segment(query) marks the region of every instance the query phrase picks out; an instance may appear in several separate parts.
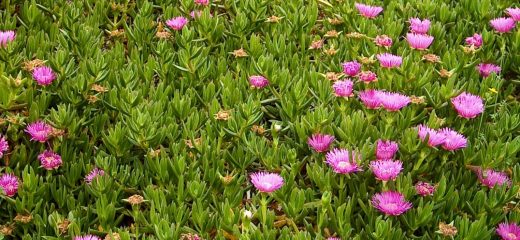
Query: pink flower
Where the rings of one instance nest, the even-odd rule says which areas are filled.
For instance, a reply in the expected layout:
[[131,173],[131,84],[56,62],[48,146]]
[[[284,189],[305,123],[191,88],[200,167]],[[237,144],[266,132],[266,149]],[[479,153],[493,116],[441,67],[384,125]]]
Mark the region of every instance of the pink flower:
[[332,143],[335,139],[335,137],[331,135],[322,134],[318,133],[319,134],[314,134],[310,137],[309,137],[307,142],[310,147],[317,152],[326,152],[329,148]]
[[442,146],[445,150],[454,151],[452,150],[457,150],[463,148],[465,148],[467,144],[467,139],[461,134],[449,128],[445,128],[440,130],[441,131],[439,132],[445,136],[445,140]]
[[378,96],[381,101],[383,107],[388,111],[397,111],[406,106],[411,102],[411,99],[407,96],[403,95],[399,93],[387,92],[383,92]]
[[353,92],[353,87],[354,83],[350,80],[346,79],[348,80],[338,81],[337,81],[333,84],[333,88],[336,96],[338,97],[342,97],[346,98],[354,96],[352,92]]
[[5,137],[5,136],[0,135],[0,158],[2,158],[3,157],[6,152],[7,154],[8,148],[9,150],[9,145]]
[[209,0],[194,0],[194,3],[198,5],[202,5],[205,6],[209,5]]
[[375,38],[374,42],[375,40],[376,45],[384,47],[388,47],[392,46],[393,42],[391,38],[386,35],[379,35]]
[[11,174],[3,174],[0,178],[0,187],[3,191],[5,195],[9,197],[13,197],[17,192],[19,187],[19,180],[15,175]]
[[409,201],[408,203],[405,198],[401,193],[392,191],[385,191],[387,192],[378,193],[373,196],[371,202],[374,208],[387,215],[393,216],[397,216],[403,214],[412,207],[412,205]]
[[497,18],[490,21],[491,26],[498,32],[501,33],[506,33],[512,30],[515,26],[515,20],[512,18],[508,18],[500,17],[502,18]]
[[470,46],[474,46],[476,48],[482,47],[481,46],[483,42],[482,35],[480,34],[475,33],[474,35],[465,39],[466,44]]
[[371,83],[369,82],[377,81],[377,75],[371,71],[362,71],[358,76],[360,80],[366,83]]
[[38,159],[40,160],[41,164],[42,167],[47,170],[51,170],[58,169],[61,164],[62,164],[62,160],[61,156],[55,153],[50,150],[45,150],[44,152],[38,155]]
[[488,169],[483,171],[481,170],[477,171],[477,175],[481,183],[486,186],[490,188],[494,188],[497,184],[498,185],[500,186],[505,184],[509,186],[511,185],[511,182],[509,178],[506,173],[498,171],[495,171],[491,169]]
[[378,180],[385,181],[395,180],[396,178],[402,170],[402,162],[398,160],[392,160],[389,159],[385,160],[379,160],[373,161],[370,163],[370,167],[372,171]]
[[492,73],[499,74],[501,71],[501,67],[497,65],[489,63],[482,63],[477,66],[477,69],[482,77],[487,77]]
[[274,173],[262,172],[257,172],[252,174],[251,175],[251,181],[252,183],[258,191],[262,192],[269,193],[273,192],[279,189],[283,186],[284,182],[283,178],[278,174]]
[[15,32],[11,30],[7,31],[0,31],[0,47],[7,47],[7,45],[15,40],[16,36]]
[[382,94],[383,93],[377,90],[370,89],[359,93],[360,100],[362,101],[365,106],[369,109],[375,109],[379,108],[382,102],[380,98],[380,97]]
[[44,86],[50,85],[56,78],[56,75],[51,68],[45,66],[42,66],[34,68],[32,75],[35,80],[39,85]]
[[98,236],[92,235],[84,235],[82,236],[76,236],[72,239],[75,240],[101,240]]
[[425,34],[428,32],[431,23],[429,19],[420,20],[419,18],[411,18],[410,20],[409,18],[410,28],[411,32],[419,34]]
[[348,174],[357,172],[361,171],[361,167],[357,164],[361,159],[361,155],[354,151],[350,151],[336,148],[326,154],[326,162],[333,168],[334,172],[341,174]]
[[53,128],[49,125],[42,121],[37,121],[28,125],[25,131],[26,132],[31,136],[31,140],[34,141],[38,141],[42,143],[46,142],[49,138],[53,130]]
[[434,37],[429,35],[423,34],[408,33],[407,36],[407,41],[409,44],[411,48],[419,50],[424,50],[428,48],[432,43],[434,39]]
[[381,139],[380,138],[377,142],[376,151],[376,158],[379,159],[392,159],[398,150],[399,148],[397,142],[391,141],[389,140],[385,141]]
[[389,68],[400,67],[400,66],[402,63],[402,57],[388,53],[382,53],[384,54],[379,54],[376,56],[379,61],[381,66],[385,68]]
[[377,17],[383,10],[383,8],[379,6],[372,6],[359,3],[355,3],[356,10],[357,9],[360,13],[360,14],[366,18],[370,18],[369,19]]
[[269,86],[269,82],[265,77],[258,75],[254,75],[249,77],[249,82],[253,89],[254,88],[260,89],[266,87],[268,84]]
[[422,124],[418,126],[418,134],[420,139],[424,141],[428,136],[428,144],[430,147],[434,147],[443,144],[445,141],[445,136],[444,134],[437,131],[426,126]]
[[417,194],[423,196],[432,196],[434,193],[436,189],[435,186],[434,186],[429,183],[419,181],[415,186],[415,189]]
[[86,175],[85,180],[87,184],[91,184],[94,179],[100,176],[104,176],[105,173],[104,170],[100,169],[96,167],[97,168],[95,168],[89,172],[90,173]]
[[173,29],[177,31],[182,30],[183,27],[188,23],[188,19],[187,19],[184,17],[175,17],[166,21],[166,25]]
[[507,7],[506,12],[514,21],[519,22],[520,20],[520,8],[516,7],[518,8],[508,8]]
[[500,223],[497,229],[496,230],[497,234],[504,240],[516,240],[520,239],[520,226],[519,226],[515,223]]
[[482,98],[479,96],[464,92],[457,96],[451,99],[451,102],[458,113],[459,116],[468,119],[474,118],[480,114],[484,111],[484,106]]
[[356,61],[349,61],[351,62],[346,62],[342,64],[343,68],[343,72],[347,75],[352,77],[357,75],[360,72],[361,68],[361,64]]

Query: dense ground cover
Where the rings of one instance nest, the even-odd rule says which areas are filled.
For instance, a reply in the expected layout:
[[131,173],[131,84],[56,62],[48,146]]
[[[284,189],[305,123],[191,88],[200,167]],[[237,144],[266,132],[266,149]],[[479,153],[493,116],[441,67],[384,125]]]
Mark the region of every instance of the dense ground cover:
[[0,9],[0,239],[334,239],[520,239],[519,179],[520,123],[519,86],[520,63],[520,5],[513,0],[394,0],[358,2],[343,0],[186,0],[126,1],[96,0],[3,0]]

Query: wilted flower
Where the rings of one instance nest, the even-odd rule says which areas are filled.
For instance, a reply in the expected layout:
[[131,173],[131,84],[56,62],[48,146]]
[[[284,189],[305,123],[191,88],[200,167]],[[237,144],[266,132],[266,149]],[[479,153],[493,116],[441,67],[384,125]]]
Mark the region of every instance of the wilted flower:
[[440,130],[440,133],[444,135],[445,136],[445,140],[442,146],[445,149],[451,151],[466,147],[467,143],[467,139],[461,134],[449,128],[445,128]]
[[379,54],[376,56],[380,63],[382,67],[386,68],[390,68],[399,67],[402,63],[402,57],[388,53],[382,53],[384,54]]
[[411,101],[409,97],[401,94],[399,93],[387,92],[383,92],[379,94],[379,98],[381,101],[382,106],[388,111],[397,111],[404,107],[408,105]]
[[16,36],[15,32],[11,30],[7,31],[0,31],[0,47],[7,47],[8,43],[9,43],[15,40]]
[[344,22],[340,19],[338,18],[329,18],[327,19],[330,24],[334,25],[338,25]]
[[372,171],[378,180],[385,181],[395,180],[395,179],[399,174],[402,170],[402,162],[398,160],[392,160],[388,159],[386,160],[379,160],[373,161],[370,163],[370,167]]
[[232,54],[236,57],[235,58],[243,57],[247,57],[248,55],[243,48],[239,48],[241,49],[234,50]]
[[343,72],[347,75],[352,77],[357,75],[361,69],[361,64],[356,61],[349,61],[351,62],[346,62],[342,64],[343,70]]
[[269,83],[268,79],[265,78],[265,77],[258,75],[254,75],[249,77],[249,82],[253,89],[254,88],[260,89],[263,88],[270,84]]
[[325,37],[331,38],[335,38],[339,36],[339,33],[335,30],[330,30],[329,32],[328,30],[324,36]]
[[358,76],[359,80],[364,81],[362,82],[369,83],[375,81],[377,81],[377,76],[374,72],[370,71],[362,71]]
[[374,18],[378,15],[383,11],[383,8],[379,6],[372,6],[359,3],[355,3],[356,10],[357,9],[360,13],[361,15],[369,19]]
[[454,237],[457,233],[458,231],[456,227],[451,224],[447,224],[443,222],[440,222],[439,225],[439,231],[443,236],[450,237]]
[[[506,13],[514,20],[517,22],[519,22],[520,20],[520,8],[516,7],[518,8],[508,8],[506,9]],[[519,237],[520,239],[520,236]]]
[[25,131],[26,132],[31,136],[31,140],[34,141],[38,141],[42,143],[47,141],[51,135],[53,131],[53,129],[54,128],[42,121],[37,121],[28,125]]
[[17,193],[19,185],[19,178],[12,174],[2,174],[4,175],[0,176],[0,187],[3,191],[6,196],[11,197],[12,197]]
[[378,193],[373,196],[371,202],[374,207],[383,213],[387,215],[396,216],[400,215],[404,213],[411,208],[412,208],[412,204],[406,200],[404,196],[400,192],[388,191],[386,192]]
[[353,87],[354,83],[350,80],[346,79],[348,80],[336,81],[332,86],[336,96],[338,97],[342,97],[346,98],[354,96],[353,95]]
[[317,133],[308,138],[307,142],[310,147],[317,152],[326,152],[329,148],[332,143],[335,139],[335,137],[331,135]]
[[125,200],[127,202],[131,204],[132,205],[138,205],[144,202],[144,200],[143,196],[136,194],[135,194],[131,196]]
[[257,190],[261,192],[270,193],[275,191],[281,188],[284,183],[283,179],[280,175],[276,173],[261,172],[257,172],[250,175],[252,184],[254,185]]
[[422,20],[418,18],[411,18],[410,20],[409,18],[410,28],[411,32],[419,34],[425,34],[428,32],[431,23],[429,19],[426,19]]
[[0,225],[0,234],[4,235],[5,236],[11,236],[14,230],[14,224],[9,224],[11,225],[5,224],[7,225]]
[[418,181],[420,182],[416,183],[415,188],[417,194],[423,196],[432,196],[434,193],[436,189],[435,186],[431,185],[430,183]]
[[440,61],[440,57],[434,54],[425,54],[422,59],[432,63],[439,63]]
[[106,235],[105,236],[104,240],[121,240],[121,235],[120,237],[119,233],[109,233]]
[[420,139],[424,141],[428,136],[428,144],[430,147],[434,147],[443,144],[445,141],[445,136],[444,134],[437,131],[426,126],[422,124],[418,126],[418,134]]
[[209,0],[194,0],[194,3],[198,5],[202,5],[205,6],[209,5]]
[[515,223],[507,223],[503,222],[505,223],[500,223],[497,229],[496,230],[497,234],[504,240],[516,240],[520,239],[520,226],[519,226]]
[[488,77],[491,73],[499,74],[501,70],[501,67],[497,65],[489,63],[482,63],[477,66],[477,70],[478,70],[480,75],[484,77]]
[[40,85],[45,86],[49,85],[56,79],[56,75],[51,68],[44,66],[40,66],[42,67],[37,67],[33,69],[32,75],[35,81]]
[[380,98],[380,97],[382,94],[382,92],[377,90],[370,89],[360,92],[359,95],[360,99],[363,103],[368,109],[375,109],[379,108],[382,102]]
[[59,168],[59,167],[62,163],[62,159],[60,155],[57,154],[50,150],[45,150],[44,152],[38,155],[38,159],[40,160],[41,164],[42,167],[47,170],[51,170]]
[[324,53],[330,56],[334,55],[336,54],[338,50],[335,49],[333,45],[330,45],[332,46],[328,49],[326,49],[325,48]]
[[311,43],[311,44],[309,48],[309,49],[313,50],[311,49],[321,49],[323,47],[324,41],[323,39],[318,39],[320,40],[316,40],[312,42]]
[[269,17],[268,17],[266,21],[266,22],[273,23],[277,23],[283,18],[273,15]]
[[428,48],[430,46],[434,39],[434,37],[429,35],[424,34],[408,33],[406,38],[411,48],[419,50],[424,50]]
[[104,170],[100,169],[96,167],[90,173],[86,175],[85,180],[88,183],[86,184],[91,184],[94,179],[100,176],[104,176],[105,173]]
[[14,221],[21,223],[22,223],[26,224],[31,222],[33,219],[33,218],[32,214],[28,213],[29,214],[17,214],[14,219]]
[[356,172],[361,171],[361,167],[358,165],[360,160],[361,155],[354,151],[348,151],[348,150],[336,148],[326,154],[326,162],[333,168],[334,172],[341,174],[348,174]]
[[424,96],[417,96],[411,95],[413,96],[410,96],[411,103],[416,104],[422,104],[426,102],[424,101],[426,101]]
[[175,17],[166,21],[166,25],[172,29],[178,31],[182,29],[188,22],[188,21],[189,20],[184,17]]
[[439,72],[440,77],[444,78],[448,78],[452,76],[453,73],[452,72],[447,70],[447,69],[442,68]]
[[92,235],[84,235],[82,236],[76,236],[72,239],[75,240],[101,240],[98,236]]
[[481,34],[475,33],[474,35],[465,39],[466,44],[470,46],[474,46],[476,48],[482,47],[481,46],[483,42],[482,36]]
[[220,110],[220,111],[215,114],[214,113],[214,117],[216,120],[220,120],[227,121],[229,119],[230,115],[230,111],[228,110]]
[[506,33],[512,30],[515,26],[515,20],[512,18],[506,18],[502,17],[500,18],[492,19],[490,22],[491,25],[497,32],[502,33]]
[[509,186],[510,186],[511,182],[509,178],[506,173],[498,171],[495,171],[491,169],[483,170],[479,169],[477,172],[477,175],[481,183],[486,186],[490,188],[494,188],[497,184],[498,185],[500,186],[505,184]]
[[376,44],[376,45],[384,47],[390,47],[393,43],[392,39],[389,36],[385,35],[379,35],[377,36],[376,36],[374,41]]
[[484,106],[482,98],[480,96],[469,94],[471,93],[464,92],[462,93],[456,97],[452,98],[451,101],[454,107],[458,113],[460,117],[462,117],[468,119],[474,118],[480,114],[484,111]]
[[392,159],[398,150],[399,148],[397,142],[386,140],[379,139],[376,144],[377,144],[376,149],[376,158],[379,159]]
[[8,148],[9,150],[9,145],[5,137],[5,136],[0,135],[0,158],[2,158],[3,157],[6,152],[7,154]]

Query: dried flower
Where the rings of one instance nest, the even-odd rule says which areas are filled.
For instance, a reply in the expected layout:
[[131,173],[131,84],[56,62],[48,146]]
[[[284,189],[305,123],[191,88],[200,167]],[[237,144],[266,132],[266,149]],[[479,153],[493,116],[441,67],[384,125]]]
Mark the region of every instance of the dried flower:
[[171,37],[171,33],[167,31],[157,31],[156,33],[156,37],[160,39],[167,39]]
[[273,16],[275,15],[268,17],[266,21],[266,22],[273,23],[278,23],[282,18],[277,16]]
[[195,148],[195,146],[200,146],[202,142],[202,139],[200,138],[196,138],[196,140],[195,138],[193,143],[191,140],[192,139],[187,139],[184,141],[187,147],[188,146],[190,148]]
[[252,88],[261,89],[269,85],[269,83],[268,79],[262,76],[258,75],[254,75],[249,77],[249,82]]
[[227,121],[229,119],[230,115],[230,111],[228,110],[220,110],[218,113],[214,114],[214,116],[216,120],[220,120]]
[[33,217],[30,213],[25,215],[19,214],[17,214],[14,219],[14,221],[26,224],[32,221]]
[[180,239],[178,240],[202,240],[202,238],[201,238],[196,234],[189,233],[187,234],[181,234]]
[[116,29],[114,30],[113,30],[109,32],[109,36],[112,38],[115,38],[123,36],[125,32],[124,29]]
[[404,107],[408,105],[411,101],[409,97],[399,93],[387,92],[381,92],[378,96],[380,100],[382,105],[386,110],[391,112],[393,111],[397,111]]
[[336,81],[340,79],[338,78],[340,78],[342,74],[340,73],[331,72],[327,72],[325,75],[326,78],[331,81]]
[[328,22],[333,25],[338,25],[344,22],[340,19],[338,18],[328,18]]
[[440,57],[434,54],[425,54],[422,59],[432,63],[439,63],[440,61]]
[[245,57],[249,56],[248,55],[243,48],[239,48],[241,49],[234,50],[232,54],[236,57],[235,58]]
[[12,174],[3,174],[0,178],[0,187],[3,191],[4,194],[9,197],[12,197],[17,193],[19,185],[19,178]]
[[33,72],[34,69],[41,66],[44,66],[45,62],[45,61],[39,59],[35,59],[33,60],[24,62],[22,68],[27,71],[32,72]]
[[426,102],[424,101],[426,101],[424,96],[412,96],[414,95],[410,96],[411,103],[414,104],[422,104]]
[[2,158],[7,152],[9,148],[9,145],[5,137],[0,134],[0,158]]
[[119,234],[120,233],[110,233],[106,235],[104,239],[105,240],[121,240],[121,238]]
[[442,146],[445,150],[454,151],[452,150],[457,150],[463,148],[465,148],[467,144],[467,139],[461,134],[449,128],[445,128],[440,130],[440,134],[442,134],[445,136],[445,140]]
[[345,37],[352,38],[358,39],[367,36],[363,34],[358,32],[352,32],[345,35],[347,36]]
[[254,185],[257,190],[261,192],[270,193],[275,191],[279,189],[283,186],[284,182],[283,178],[278,174],[274,173],[262,172],[257,172],[250,175],[252,184]]
[[0,234],[6,236],[11,236],[13,231],[14,231],[14,224],[9,225],[5,224],[7,225],[0,225]]
[[422,124],[418,126],[418,134],[420,139],[424,141],[428,136],[428,144],[430,147],[434,147],[439,145],[444,144],[445,140],[446,139],[444,134],[437,131],[426,126]]
[[418,34],[425,34],[428,32],[431,23],[429,19],[426,19],[422,20],[418,18],[411,18],[410,20],[409,18],[410,28],[411,32]]
[[53,132],[53,129],[54,128],[42,121],[37,121],[28,125],[25,131],[26,132],[31,136],[31,140],[34,141],[38,141],[42,143],[46,142],[49,138],[52,132]]
[[341,97],[346,98],[354,96],[353,93],[353,86],[354,84],[351,80],[347,79],[346,80],[338,81],[335,82],[332,87],[333,87],[334,92],[337,97]]
[[397,142],[386,140],[379,139],[376,144],[376,158],[381,160],[386,159],[392,159],[398,150],[399,148]]
[[520,226],[519,226],[515,223],[507,223],[503,222],[505,223],[500,223],[497,229],[496,230],[497,234],[504,240],[516,240],[520,239]]
[[144,200],[143,196],[135,194],[131,196],[125,200],[127,202],[131,204],[132,205],[139,205],[144,202]]
[[324,37],[331,38],[335,38],[339,36],[339,33],[335,30],[329,30],[331,31],[327,31],[325,35],[324,36]]
[[324,53],[330,56],[334,55],[336,54],[338,50],[335,49],[333,45],[328,49],[324,50]]
[[175,17],[166,21],[166,25],[172,29],[177,31],[182,30],[183,27],[188,23],[188,19],[187,19],[184,17]]
[[91,184],[93,180],[100,176],[104,176],[105,173],[104,170],[100,169],[96,167],[97,168],[95,168],[89,172],[90,173],[86,175],[85,180],[87,184]]
[[429,35],[424,34],[408,33],[407,34],[406,38],[411,48],[419,50],[424,50],[428,48],[430,46],[434,39],[434,37]]
[[351,62],[346,62],[342,64],[343,70],[343,72],[347,75],[352,77],[357,75],[360,72],[361,68],[361,64],[356,61],[349,61]]
[[452,72],[449,71],[443,68],[439,71],[439,75],[443,78],[450,78],[452,76]]
[[348,150],[336,148],[326,154],[326,162],[333,168],[334,172],[341,174],[348,174],[357,172],[362,171],[361,167],[358,165],[361,160],[361,155],[355,151],[348,151]]
[[252,131],[259,135],[263,135],[265,132],[265,130],[262,126],[258,125],[253,125],[251,129],[251,131]]
[[38,159],[40,160],[41,164],[42,167],[47,170],[53,170],[58,169],[61,164],[62,164],[62,160],[61,156],[57,154],[50,150],[45,150],[44,152],[38,155]]
[[335,139],[335,137],[331,135],[317,133],[308,138],[307,142],[308,144],[314,151],[319,152],[324,152],[328,151],[329,148],[332,143]]
[[482,63],[477,66],[477,69],[482,77],[487,77],[492,73],[499,74],[501,71],[501,67],[497,65],[489,63]]
[[403,214],[413,206],[410,202],[407,202],[405,198],[401,193],[392,191],[388,191],[386,192],[378,193],[373,196],[371,202],[374,207],[381,212],[387,215],[393,216],[397,216]]
[[323,39],[318,39],[320,40],[316,40],[312,42],[309,48],[309,49],[313,50],[314,49],[321,49],[323,47],[324,41]]
[[520,20],[520,8],[516,7],[517,8],[507,8],[506,11],[507,15],[508,15],[514,20],[517,22],[519,22]]
[[434,193],[436,189],[435,186],[431,185],[430,183],[418,181],[420,182],[416,183],[415,188],[417,194],[424,197],[425,196],[432,196]]
[[515,26],[515,20],[512,18],[506,18],[502,17],[500,18],[492,19],[490,22],[491,25],[497,32],[502,33],[506,33],[512,30]]
[[205,6],[209,5],[209,0],[194,0],[194,3],[198,5],[202,5]]
[[16,33],[14,31],[10,30],[8,31],[0,31],[0,47],[4,47],[5,49],[9,43],[14,41],[16,37]]
[[402,170],[402,162],[398,160],[393,161],[395,160],[385,159],[387,160],[378,160],[370,162],[370,167],[372,171],[378,180],[385,181],[395,180],[396,178]]
[[468,119],[474,118],[480,114],[484,111],[484,106],[482,98],[479,96],[464,92],[457,96],[451,99],[451,102],[458,113],[460,117]]
[[40,66],[42,67],[37,67],[33,69],[32,75],[34,79],[39,85],[44,86],[50,85],[56,78],[56,75],[51,68],[44,66]]
[[511,185],[511,182],[509,178],[505,172],[495,171],[491,169],[484,170],[480,169],[477,171],[477,175],[481,183],[486,186],[490,188],[493,188],[498,185],[500,186],[505,184],[509,186]]
[[457,233],[458,231],[456,227],[451,223],[452,224],[447,224],[443,222],[440,222],[439,225],[439,231],[443,236],[450,237],[454,237]]
[[475,46],[473,47],[478,48],[482,46],[483,41],[482,36],[481,34],[475,33],[474,35],[465,39],[465,43],[469,46]]
[[380,63],[382,67],[387,68],[391,68],[400,67],[402,63],[402,57],[388,53],[382,53],[384,54],[379,54],[376,56]]
[[58,226],[57,226],[60,233],[63,234],[67,233],[69,225],[70,225],[70,221],[67,219],[63,219],[62,221],[58,223]]
[[377,76],[374,72],[370,71],[361,71],[358,76],[359,80],[364,81],[362,82],[368,83],[377,81]]
[[92,235],[84,235],[82,236],[76,236],[72,239],[75,240],[101,240],[98,236]]
[[360,99],[363,103],[368,109],[376,109],[380,107],[382,102],[381,101],[380,96],[382,93],[383,92],[376,90],[370,89],[360,92],[359,95]]
[[92,90],[99,93],[107,92],[108,91],[107,88],[106,88],[102,86],[97,84],[93,84],[91,88],[91,90]]
[[383,47],[391,47],[393,43],[392,39],[389,36],[385,35],[380,35],[376,36],[374,41],[376,45]]
[[383,10],[383,8],[379,6],[372,6],[359,3],[355,3],[355,6],[356,8],[363,17],[370,19],[377,17]]

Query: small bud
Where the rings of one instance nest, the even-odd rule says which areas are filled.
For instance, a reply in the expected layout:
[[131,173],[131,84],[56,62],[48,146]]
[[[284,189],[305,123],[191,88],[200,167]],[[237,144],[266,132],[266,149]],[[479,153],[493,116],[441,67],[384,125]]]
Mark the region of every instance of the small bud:
[[253,215],[251,211],[247,210],[244,210],[243,215],[244,217],[248,219],[252,219]]
[[275,124],[274,126],[274,130],[278,132],[282,129],[282,126],[279,124]]

